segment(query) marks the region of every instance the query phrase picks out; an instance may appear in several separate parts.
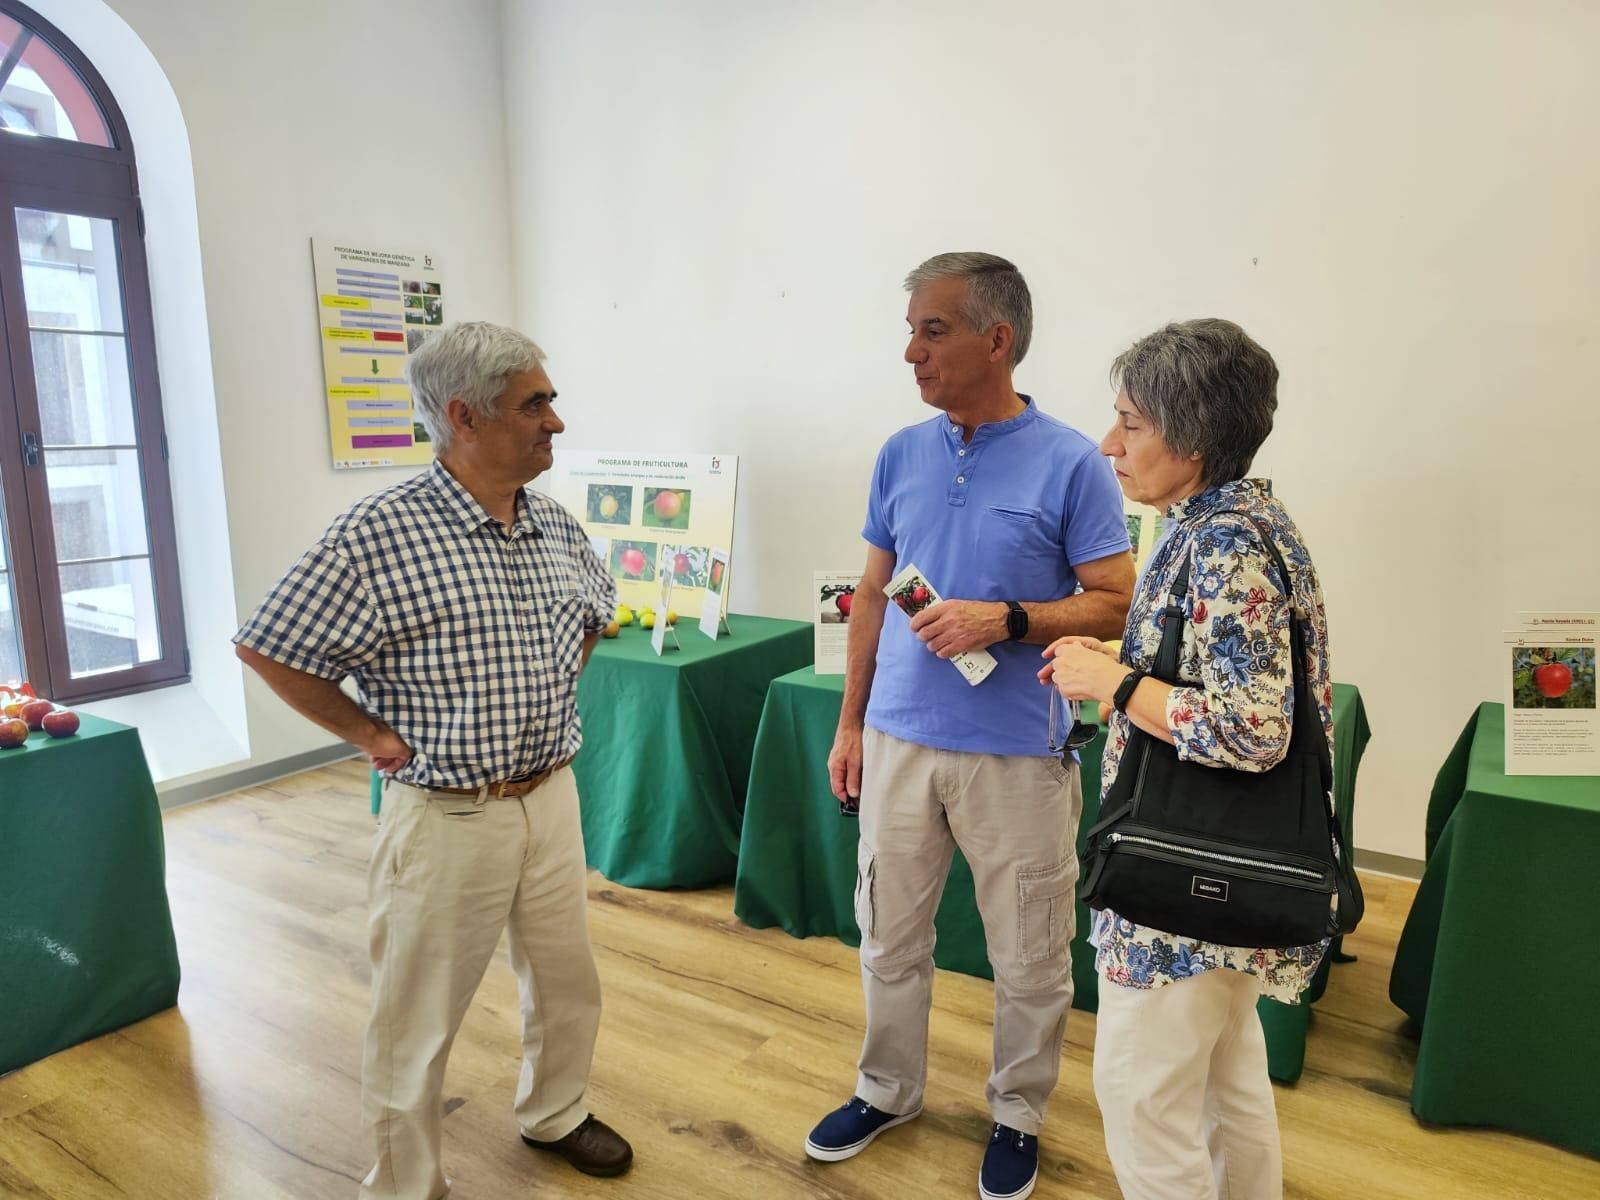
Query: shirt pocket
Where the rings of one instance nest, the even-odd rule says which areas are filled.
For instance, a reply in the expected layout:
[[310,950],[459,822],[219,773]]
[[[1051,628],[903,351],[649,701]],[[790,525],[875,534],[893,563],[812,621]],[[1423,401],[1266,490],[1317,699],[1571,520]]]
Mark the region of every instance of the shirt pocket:
[[546,604],[547,633],[550,638],[552,665],[558,675],[577,675],[582,667],[582,653],[584,637],[585,599],[580,595],[561,595]]
[[987,507],[981,520],[978,550],[989,586],[1004,599],[1043,600],[1057,598],[1062,587],[1066,567],[1065,556],[1056,531],[1039,508],[992,505]]

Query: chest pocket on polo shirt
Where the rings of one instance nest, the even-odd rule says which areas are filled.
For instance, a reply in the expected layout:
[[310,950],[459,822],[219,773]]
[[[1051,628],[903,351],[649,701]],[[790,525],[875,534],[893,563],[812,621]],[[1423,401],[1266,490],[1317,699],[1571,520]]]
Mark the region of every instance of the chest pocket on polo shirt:
[[582,663],[584,599],[581,595],[559,596],[545,605],[546,634],[550,641],[552,666],[558,673],[576,675]]
[[1054,528],[1037,508],[991,505],[982,514],[977,551],[981,561],[986,564],[986,581],[992,588],[1017,593],[1012,599],[1041,599],[1054,593],[1064,567],[1064,556]]

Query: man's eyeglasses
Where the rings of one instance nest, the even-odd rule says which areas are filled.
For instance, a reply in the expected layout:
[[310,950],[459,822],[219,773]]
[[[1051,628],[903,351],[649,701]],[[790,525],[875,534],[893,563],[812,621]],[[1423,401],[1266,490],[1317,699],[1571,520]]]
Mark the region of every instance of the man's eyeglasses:
[[1083,748],[1090,744],[1099,733],[1099,725],[1081,720],[1079,701],[1064,701],[1056,688],[1051,685],[1049,693],[1049,741],[1048,748],[1051,752],[1064,755]]

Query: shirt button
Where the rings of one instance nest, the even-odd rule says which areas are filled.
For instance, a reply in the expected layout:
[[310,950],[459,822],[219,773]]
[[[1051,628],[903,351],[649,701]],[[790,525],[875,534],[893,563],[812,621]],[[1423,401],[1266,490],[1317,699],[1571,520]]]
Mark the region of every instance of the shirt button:
[[965,448],[958,450],[958,455],[964,457],[967,452]]
[[950,427],[950,431],[953,433],[959,433],[959,426],[952,424]]
[[958,484],[965,484],[965,479],[964,475],[962,476],[958,476],[956,480]]

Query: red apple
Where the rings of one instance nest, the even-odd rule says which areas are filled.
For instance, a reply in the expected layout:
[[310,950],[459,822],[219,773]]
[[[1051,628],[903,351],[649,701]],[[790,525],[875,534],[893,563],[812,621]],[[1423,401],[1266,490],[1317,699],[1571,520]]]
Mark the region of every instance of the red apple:
[[840,614],[846,617],[850,615],[853,599],[853,593],[842,593],[835,596],[835,604]]
[[675,555],[673,562],[673,570],[675,575],[680,576],[688,574],[690,567],[690,561],[688,555],[683,553],[679,553]]
[[710,582],[713,587],[717,586],[720,582],[722,578],[724,565],[721,561],[717,561],[712,564],[710,575]]
[[911,596],[913,603],[921,604],[927,601],[929,597],[929,592],[926,586],[918,585],[912,589]]
[[658,518],[664,521],[671,521],[680,514],[682,503],[681,493],[670,490],[662,490],[657,493],[654,502],[654,507]]
[[49,700],[32,700],[25,704],[21,710],[20,717],[32,731],[42,729],[42,721],[46,714],[54,711],[54,706]]
[[642,575],[645,569],[646,561],[644,553],[637,548],[630,547],[622,551],[619,557],[619,562],[626,574],[637,576]]
[[9,718],[0,720],[0,749],[6,749],[20,747],[26,742],[29,732],[28,726],[21,719]]
[[63,738],[76,734],[80,726],[79,716],[72,710],[62,709],[49,712],[42,719],[42,730],[53,738]]
[[7,719],[21,719],[22,710],[31,701],[24,698],[9,700],[0,709],[0,718]]
[[1536,668],[1533,673],[1533,680],[1536,688],[1544,697],[1555,699],[1566,695],[1572,685],[1572,674],[1570,666],[1560,662],[1548,662]]

